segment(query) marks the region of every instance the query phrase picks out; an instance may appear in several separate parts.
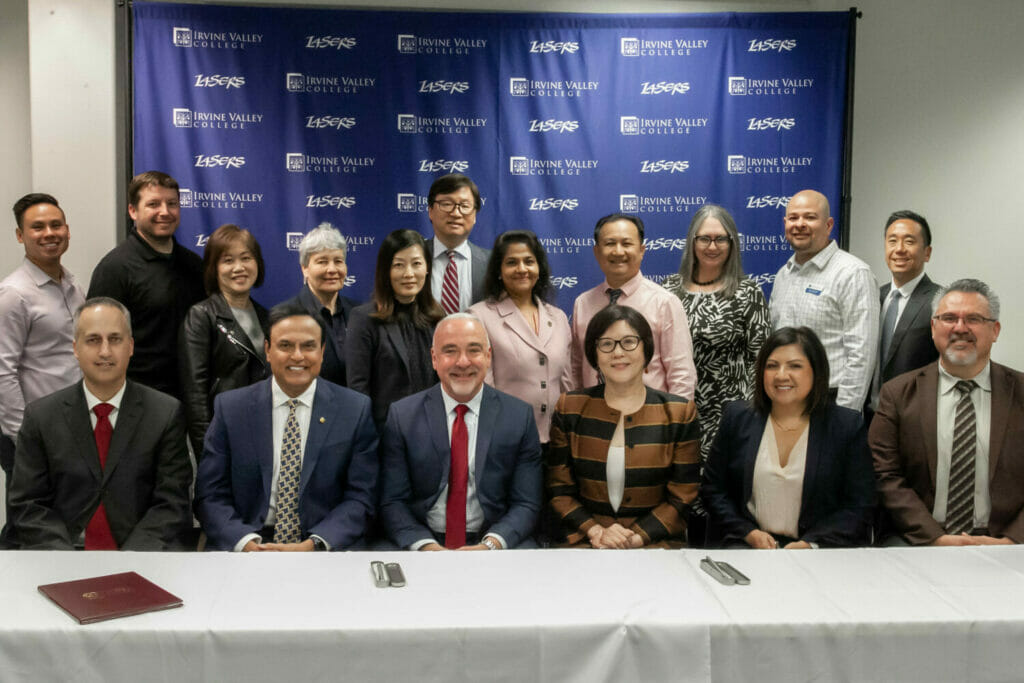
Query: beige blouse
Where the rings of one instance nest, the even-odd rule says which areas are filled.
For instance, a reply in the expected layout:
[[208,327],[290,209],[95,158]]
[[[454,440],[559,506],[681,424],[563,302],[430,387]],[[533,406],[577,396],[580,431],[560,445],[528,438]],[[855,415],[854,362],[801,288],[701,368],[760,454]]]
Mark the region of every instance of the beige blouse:
[[755,461],[752,485],[752,494],[747,506],[761,530],[794,538],[799,538],[798,525],[802,500],[802,492],[807,452],[809,425],[805,427],[792,449],[786,466],[781,468],[778,448],[771,418],[766,423]]

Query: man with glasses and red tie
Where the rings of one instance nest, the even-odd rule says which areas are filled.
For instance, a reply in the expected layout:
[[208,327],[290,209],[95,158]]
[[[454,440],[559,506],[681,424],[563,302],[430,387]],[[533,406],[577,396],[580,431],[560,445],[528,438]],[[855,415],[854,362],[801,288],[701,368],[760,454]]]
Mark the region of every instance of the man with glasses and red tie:
[[381,519],[388,536],[399,548],[413,550],[491,550],[537,546],[532,537],[542,503],[542,469],[540,443],[531,405],[484,384],[492,355],[485,327],[472,313],[458,313],[441,320],[435,331],[430,355],[441,384],[393,403],[381,439]]
[[428,215],[433,226],[434,238],[427,241],[432,261],[431,285],[434,298],[440,303],[446,314],[462,311],[484,298],[484,282],[490,251],[469,242],[468,238],[475,224],[477,214],[483,205],[477,185],[468,177],[457,172],[438,177],[431,185],[428,195]]
[[28,404],[18,438],[10,495],[14,541],[23,549],[160,551],[180,549],[192,525],[188,490],[193,477],[185,439],[185,422],[181,403],[170,396],[126,379],[128,363],[134,349],[129,313],[121,303],[107,297],[89,298],[73,315],[74,349],[84,380]]
[[878,408],[868,434],[882,505],[891,518],[895,535],[885,545],[968,545],[1024,543],[1024,374],[990,361],[991,348],[999,336],[999,299],[987,284],[974,279],[961,279],[940,290],[933,301],[932,335],[940,360],[899,376],[882,386]]

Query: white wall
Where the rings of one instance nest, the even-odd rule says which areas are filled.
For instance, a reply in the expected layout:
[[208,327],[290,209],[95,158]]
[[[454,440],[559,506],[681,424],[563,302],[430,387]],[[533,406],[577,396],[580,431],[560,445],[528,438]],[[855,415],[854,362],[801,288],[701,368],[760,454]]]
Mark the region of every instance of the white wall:
[[[1024,23],[1024,4],[1016,0],[863,0],[855,4],[865,13],[858,26],[853,158],[852,251],[869,262],[881,282],[888,277],[883,258],[881,232],[885,217],[894,209],[911,208],[928,216],[936,237],[929,271],[938,282],[971,275],[988,281],[1003,297],[1003,336],[993,355],[999,361],[1024,369],[1024,312],[1015,302],[1017,256],[1024,248],[1019,226],[1024,209],[1016,161],[1024,155],[1020,121],[1024,105],[1024,44],[1015,33]],[[0,176],[0,197],[7,208],[25,191],[51,190],[66,207],[74,238],[65,263],[86,282],[97,259],[114,245],[119,208],[114,200],[119,177],[114,121],[114,17],[112,0],[0,0],[0,106],[5,124],[0,135],[7,155]],[[846,10],[853,0],[763,0],[759,2],[699,2],[656,0],[505,0],[501,9],[518,11],[615,12],[686,12]],[[480,0],[301,0],[301,4],[371,7],[409,6],[480,11]],[[21,259],[16,248],[0,252],[0,271],[8,272]],[[289,4],[280,0],[245,0],[244,4]]]

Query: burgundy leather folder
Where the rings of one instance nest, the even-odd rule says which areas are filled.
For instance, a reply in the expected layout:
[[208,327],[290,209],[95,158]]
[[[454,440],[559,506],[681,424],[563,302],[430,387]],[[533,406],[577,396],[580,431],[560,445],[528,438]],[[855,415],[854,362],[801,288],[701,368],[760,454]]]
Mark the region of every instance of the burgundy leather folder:
[[149,581],[135,572],[126,572],[39,586],[38,590],[45,595],[81,624],[85,624],[148,612],[168,609],[182,606],[182,600]]

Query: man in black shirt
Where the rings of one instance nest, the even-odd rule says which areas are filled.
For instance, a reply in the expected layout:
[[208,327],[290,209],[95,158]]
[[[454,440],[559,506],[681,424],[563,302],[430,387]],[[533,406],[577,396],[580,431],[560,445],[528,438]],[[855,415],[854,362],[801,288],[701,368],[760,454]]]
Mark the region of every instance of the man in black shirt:
[[182,394],[178,377],[178,331],[189,308],[205,297],[201,258],[175,241],[174,234],[180,222],[179,187],[173,177],[158,171],[148,171],[133,178],[128,188],[129,214],[135,224],[127,239],[108,253],[93,271],[88,297],[107,296],[122,302],[130,312],[135,345],[128,371],[128,378],[180,398]]

